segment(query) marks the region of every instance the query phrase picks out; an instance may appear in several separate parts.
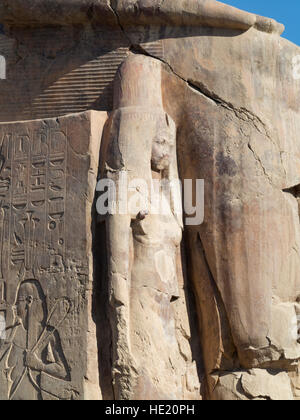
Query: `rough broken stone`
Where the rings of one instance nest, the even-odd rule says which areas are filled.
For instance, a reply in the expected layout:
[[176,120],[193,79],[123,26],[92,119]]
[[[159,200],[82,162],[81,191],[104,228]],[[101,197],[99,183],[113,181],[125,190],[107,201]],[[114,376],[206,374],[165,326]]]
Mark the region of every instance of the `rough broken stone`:
[[[300,127],[300,81],[293,76],[293,59],[300,54],[300,48],[281,37],[283,26],[273,20],[247,13],[212,0],[0,0],[0,55],[5,57],[7,78],[0,81],[0,171],[0,231],[2,244],[0,282],[0,399],[134,399],[201,399],[256,400],[299,399],[300,257],[299,206],[300,200],[300,149],[298,138]],[[124,169],[150,183],[169,167],[175,179],[205,179],[205,220],[201,226],[186,226],[172,216],[167,220],[149,215],[144,207],[134,214],[96,218],[96,176],[114,179]],[[18,373],[6,370],[9,356],[5,350],[23,340],[26,329],[14,324],[13,306],[24,298],[36,321],[31,340],[36,343],[41,324],[50,336],[17,366]],[[60,160],[52,162],[51,143],[70,158],[64,172],[66,179],[65,187],[41,173],[44,161],[48,173],[62,170]],[[173,161],[160,167],[157,156],[162,136],[172,151]],[[11,386],[11,375],[16,379],[25,370],[24,378],[16,391]],[[11,343],[3,335],[4,324],[12,329],[6,336],[16,333]],[[54,192],[45,198],[40,192],[43,183]],[[59,200],[60,188],[65,188],[64,205]],[[63,210],[66,214],[58,230],[57,221]],[[54,364],[52,376],[44,366]],[[32,389],[31,371],[38,386]],[[56,331],[50,330],[55,320],[59,325]],[[20,157],[28,152],[27,162]],[[46,310],[51,321],[45,322]]]
[[293,394],[291,388],[291,384],[287,373],[282,372],[278,373],[275,372],[273,373],[257,369],[255,369],[249,374],[244,374],[241,379],[243,391],[247,394],[254,398],[258,398],[274,400],[293,400]]
[[218,377],[217,384],[214,389],[213,398],[217,400],[219,399],[234,400],[268,400],[277,401],[281,400],[288,401],[294,400],[291,383],[287,373],[281,372],[270,371],[259,369],[252,369],[246,372],[225,373]]

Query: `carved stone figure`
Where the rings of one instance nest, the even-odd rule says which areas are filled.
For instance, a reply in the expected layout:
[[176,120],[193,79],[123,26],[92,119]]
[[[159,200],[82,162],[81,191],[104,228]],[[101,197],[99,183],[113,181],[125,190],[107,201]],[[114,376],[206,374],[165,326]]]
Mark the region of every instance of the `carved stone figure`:
[[[129,202],[135,197],[128,195],[128,207],[123,214],[109,215],[107,219],[108,241],[110,302],[111,306],[111,321],[113,332],[113,377],[116,398],[145,399],[155,397],[180,399],[185,397],[190,391],[195,399],[199,394],[199,384],[189,391],[182,382],[182,377],[187,377],[189,367],[193,365],[191,350],[187,339],[190,335],[186,308],[182,308],[177,315],[175,302],[181,295],[178,275],[182,278],[180,243],[182,238],[182,211],[176,214],[174,203],[176,197],[165,197],[165,210],[163,215],[160,208],[154,215],[150,210],[152,198],[145,193],[155,188],[152,181],[167,181],[178,180],[178,174],[176,150],[176,128],[174,122],[163,109],[161,90],[161,63],[149,58],[131,55],[123,64],[118,73],[115,89],[115,108],[108,124],[108,133],[105,144],[106,153],[104,177],[116,180],[121,175],[128,174],[128,183],[141,179],[146,185],[145,192],[137,184],[134,193],[139,195],[134,209]],[[181,353],[179,341],[184,342],[185,351]],[[181,197],[179,193],[178,201],[181,208]],[[182,331],[177,325],[182,322]]]
[[[0,79],[0,355],[5,366],[0,371],[0,399],[154,399],[291,400],[300,398],[299,283],[300,251],[299,208],[300,185],[299,106],[298,47],[282,37],[284,26],[274,20],[248,13],[213,0],[9,0],[0,0],[0,57],[5,57],[5,79]],[[181,201],[179,190],[164,188],[171,183],[178,186],[181,180],[205,180],[204,223],[188,225],[184,193]],[[64,319],[57,329],[48,319],[58,302],[70,302],[70,310],[65,318],[63,306],[57,312],[57,319]],[[35,321],[24,320],[15,326],[24,305],[17,296],[26,297],[25,313],[37,313]],[[95,192],[97,179],[107,183],[107,190]],[[97,209],[106,206],[107,198],[113,198],[107,207],[108,214],[97,215]],[[155,189],[162,200],[164,211],[157,211]],[[45,330],[51,335],[33,349]],[[25,360],[15,356],[17,351],[25,352]],[[19,316],[13,314],[17,302]],[[30,335],[32,344],[24,342]]]
[[[32,280],[26,280],[18,287],[15,305],[15,314],[13,326],[7,328],[7,337],[1,350],[1,355],[0,360],[4,359],[3,363],[8,384],[8,400],[37,400],[42,399],[43,393],[47,393],[47,389],[44,389],[44,383],[43,376],[46,375],[63,380],[70,380],[68,368],[62,348],[57,327],[62,324],[68,312],[69,308],[68,302],[63,302],[65,306],[65,313],[60,314],[61,319],[56,319],[56,325],[48,323],[55,318],[55,311],[59,310],[58,304],[52,311],[49,319],[48,314],[45,296],[38,281]],[[54,393],[51,389],[50,394]]]

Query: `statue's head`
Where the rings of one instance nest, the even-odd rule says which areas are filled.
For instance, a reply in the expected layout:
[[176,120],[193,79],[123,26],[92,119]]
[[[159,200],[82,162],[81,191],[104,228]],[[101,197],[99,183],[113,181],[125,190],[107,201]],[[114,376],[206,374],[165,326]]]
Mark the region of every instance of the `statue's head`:
[[42,324],[46,322],[47,315],[46,298],[44,293],[40,284],[37,280],[30,279],[25,281],[21,283],[18,289],[15,304],[15,314],[18,319],[23,325],[25,329],[28,329],[29,321],[29,314],[30,316],[30,322],[38,322]]
[[152,149],[151,166],[154,171],[163,171],[169,168],[172,162],[175,151],[176,145],[176,129],[174,121],[165,113],[158,119],[156,134],[153,140]]

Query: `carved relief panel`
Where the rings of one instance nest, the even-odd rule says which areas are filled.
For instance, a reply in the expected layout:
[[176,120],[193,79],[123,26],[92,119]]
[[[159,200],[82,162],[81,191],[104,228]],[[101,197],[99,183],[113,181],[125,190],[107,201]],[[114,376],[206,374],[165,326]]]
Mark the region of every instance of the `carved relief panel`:
[[[0,158],[1,162],[0,187],[0,232],[1,238],[0,263],[0,305],[2,328],[0,358],[1,399],[17,400],[56,399],[82,399],[86,390],[83,378],[87,375],[87,356],[85,350],[89,344],[87,339],[88,311],[90,297],[88,293],[91,276],[86,243],[89,237],[90,196],[89,170],[94,170],[94,183],[96,179],[97,167],[93,168],[90,154],[93,113],[84,113],[76,116],[50,120],[8,124],[0,124]],[[100,132],[97,143],[101,137]]]

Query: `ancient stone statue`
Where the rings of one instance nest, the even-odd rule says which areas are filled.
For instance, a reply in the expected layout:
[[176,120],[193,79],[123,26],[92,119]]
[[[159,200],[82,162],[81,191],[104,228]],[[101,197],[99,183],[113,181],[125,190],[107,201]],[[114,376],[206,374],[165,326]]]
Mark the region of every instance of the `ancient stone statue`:
[[[186,308],[179,308],[176,302],[179,297],[185,300],[183,293],[179,291],[180,284],[178,276],[182,278],[180,246],[182,235],[182,221],[171,208],[164,214],[148,214],[151,199],[145,196],[131,213],[110,215],[107,220],[109,267],[109,280],[111,311],[111,319],[113,334],[113,379],[117,397],[134,399],[167,398],[182,399],[190,392],[195,399],[199,392],[199,385],[189,390],[186,384],[193,366],[191,350],[187,339],[190,335],[189,328],[185,329],[188,324],[188,316]],[[174,122],[163,109],[161,90],[161,79],[162,67],[159,61],[137,55],[127,59],[121,67],[116,79],[115,106],[110,118],[104,177],[116,179],[122,174],[128,173],[128,180],[143,179],[151,190],[153,179],[178,179],[178,173],[176,151],[176,128]],[[158,358],[152,351],[153,347],[162,355]]]
[[[300,48],[281,37],[284,27],[273,20],[248,13],[213,0],[58,0],[4,1],[0,0],[0,56],[5,65],[0,72],[0,399],[100,399],[291,400],[300,398],[300,285],[299,172],[300,88],[295,66],[300,55]],[[197,180],[204,180],[204,223],[188,224],[184,182],[191,179],[194,190]],[[158,191],[165,211],[157,211],[155,196],[148,192]],[[163,188],[170,184],[179,188]]]

